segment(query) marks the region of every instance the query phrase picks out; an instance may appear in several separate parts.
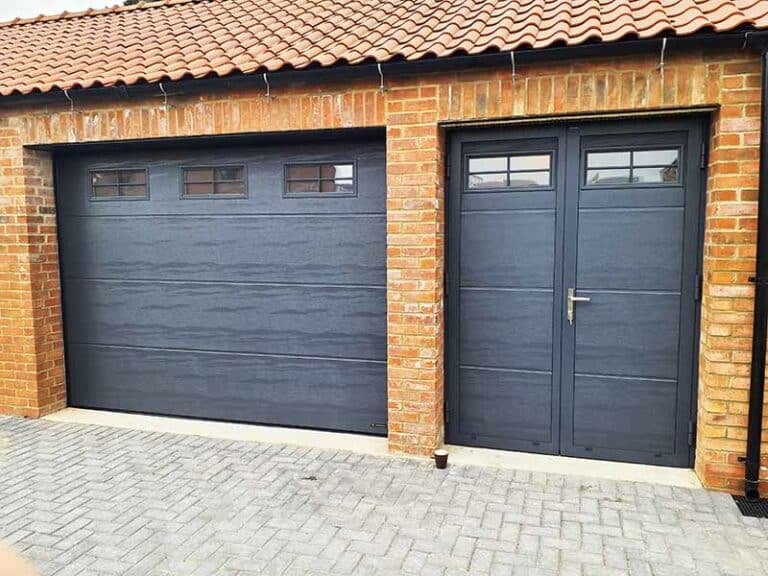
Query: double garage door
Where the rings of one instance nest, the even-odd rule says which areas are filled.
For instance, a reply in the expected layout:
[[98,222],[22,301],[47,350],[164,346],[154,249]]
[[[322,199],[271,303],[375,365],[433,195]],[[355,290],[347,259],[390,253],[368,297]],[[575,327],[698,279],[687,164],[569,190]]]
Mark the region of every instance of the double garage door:
[[702,124],[697,121],[670,120],[614,124],[599,123],[496,131],[463,132],[451,138],[448,224],[447,438],[454,443],[595,458],[681,466],[690,466],[692,435],[691,411],[697,319],[699,240],[702,203]]
[[72,406],[386,434],[386,398],[385,149],[383,139],[348,140],[301,144],[94,152],[63,155],[57,158],[57,187],[66,336],[69,402]]

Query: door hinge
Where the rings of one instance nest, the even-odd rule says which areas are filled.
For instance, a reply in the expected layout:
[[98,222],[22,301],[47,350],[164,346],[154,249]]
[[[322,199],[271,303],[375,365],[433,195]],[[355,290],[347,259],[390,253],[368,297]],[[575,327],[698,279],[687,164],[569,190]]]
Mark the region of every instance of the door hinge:
[[694,446],[695,442],[696,430],[695,423],[693,420],[689,420],[688,427],[688,446]]
[[700,168],[704,170],[707,166],[707,148],[706,141],[702,140],[701,144],[700,155]]
[[695,288],[694,286],[695,294],[695,301],[701,301],[703,294],[703,276],[698,272],[695,276]]

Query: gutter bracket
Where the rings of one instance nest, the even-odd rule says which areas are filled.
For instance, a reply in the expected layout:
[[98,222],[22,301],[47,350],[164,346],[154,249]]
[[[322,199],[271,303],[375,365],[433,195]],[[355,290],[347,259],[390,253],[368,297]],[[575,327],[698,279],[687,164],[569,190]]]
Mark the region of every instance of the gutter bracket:
[[742,51],[747,49],[749,41],[749,37],[751,33],[747,30],[744,34],[744,38],[743,43],[741,49]]
[[387,90],[386,89],[384,81],[384,77],[381,63],[377,63],[377,69],[380,80],[379,92],[383,93]]
[[70,104],[70,112],[74,112],[74,103],[72,98],[70,97],[69,93],[70,92],[66,89],[63,90],[64,95],[69,102]]
[[512,74],[512,81],[514,85],[516,81],[516,66],[515,55],[514,51],[510,51],[510,55]]
[[165,112],[167,113],[168,109],[168,94],[164,88],[163,84],[164,83],[160,82],[159,87],[164,99],[163,106]]
[[662,82],[662,84],[664,80],[665,62],[665,55],[667,44],[667,39],[665,36],[662,40],[662,44],[661,48],[660,59],[657,69],[659,70]]
[[266,98],[268,99],[272,98],[270,90],[270,86],[268,78],[267,73],[263,73],[263,79],[266,86]]

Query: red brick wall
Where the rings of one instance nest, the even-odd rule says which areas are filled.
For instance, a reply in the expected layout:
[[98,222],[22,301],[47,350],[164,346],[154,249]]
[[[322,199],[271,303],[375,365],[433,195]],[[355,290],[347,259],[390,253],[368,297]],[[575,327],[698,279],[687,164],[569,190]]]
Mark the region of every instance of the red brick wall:
[[0,412],[35,417],[57,410],[65,406],[58,262],[53,182],[50,163],[45,155],[21,147],[21,139],[16,131],[0,126]]
[[[706,230],[704,244],[704,300],[702,308],[701,349],[700,357],[699,432],[696,469],[704,483],[710,487],[741,491],[743,487],[744,465],[737,461],[745,452],[752,331],[753,289],[747,279],[755,271],[760,112],[760,66],[753,60],[748,62],[727,62],[720,65],[721,106],[713,123],[707,190]],[[768,464],[768,444],[764,444],[763,464]],[[763,440],[768,443],[768,426],[764,426]]]
[[437,87],[433,86],[392,88],[386,95],[388,190],[387,194],[388,356],[389,444],[392,450],[420,454],[430,453],[443,439],[443,274],[444,252],[444,190],[443,135],[437,124]]
[[628,112],[706,108],[713,109],[707,201],[700,365],[697,470],[708,486],[738,491],[744,467],[736,460],[744,453],[753,291],[746,278],[754,270],[759,108],[759,57],[749,52],[668,54],[663,75],[658,69],[658,54],[519,66],[514,80],[510,69],[478,70],[410,78],[387,78],[387,91],[381,93],[374,82],[276,89],[269,100],[259,90],[172,97],[167,110],[159,97],[70,110],[64,98],[60,106],[7,108],[0,112],[0,370],[0,412],[35,416],[64,405],[61,334],[50,158],[46,153],[24,150],[25,145],[386,125],[388,173],[388,322],[390,447],[397,451],[426,454],[443,441],[443,390],[444,130],[440,123],[592,115],[623,115]]

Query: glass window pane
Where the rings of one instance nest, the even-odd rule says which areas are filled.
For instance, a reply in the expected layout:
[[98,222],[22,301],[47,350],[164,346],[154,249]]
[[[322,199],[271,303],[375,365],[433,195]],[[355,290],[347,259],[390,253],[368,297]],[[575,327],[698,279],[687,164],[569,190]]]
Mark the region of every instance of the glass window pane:
[[348,179],[353,178],[353,164],[325,164],[321,166],[320,177],[324,179]]
[[550,172],[516,172],[509,175],[509,187],[519,188],[524,187],[529,187],[550,186]]
[[143,185],[128,185],[126,186],[120,186],[120,195],[130,197],[143,197],[147,195],[146,191],[146,187]]
[[346,179],[344,180],[322,180],[320,183],[320,192],[341,193],[350,193],[354,192],[353,180]]
[[193,169],[184,169],[185,177],[185,182],[209,182],[213,181],[214,168],[195,168]]
[[93,187],[93,197],[100,198],[117,197],[119,193],[119,187],[116,185],[112,186],[97,186]]
[[91,173],[92,183],[93,186],[108,185],[119,184],[119,175],[118,171],[100,171]]
[[634,152],[633,161],[633,166],[665,166],[679,163],[678,162],[678,149],[671,149],[667,150],[658,150],[636,151]]
[[335,181],[336,187],[336,191],[344,193],[354,193],[354,180],[350,179],[340,179]]
[[625,169],[607,169],[587,170],[587,184],[597,185],[618,184],[625,184],[630,183],[630,172],[629,167]]
[[185,185],[185,195],[191,196],[204,195],[209,195],[213,194],[213,183],[190,183]]
[[507,171],[507,157],[503,156],[500,157],[473,158],[469,159],[469,172],[482,172]]
[[215,185],[215,194],[236,195],[241,195],[241,196],[245,194],[245,186],[243,182],[217,182]]
[[317,180],[306,181],[299,180],[288,182],[287,192],[292,193],[316,193],[320,191],[320,182]]
[[550,166],[550,154],[545,154],[543,155],[535,155],[511,156],[509,160],[509,169],[513,171],[549,170]]
[[492,188],[507,187],[507,173],[493,173],[491,174],[469,174],[469,189],[475,189]]
[[613,167],[626,167],[630,166],[630,151],[623,151],[621,152],[591,152],[587,154],[587,167],[590,168]]
[[143,170],[124,170],[120,172],[120,184],[138,185],[142,185],[146,183],[146,172]]
[[678,182],[678,170],[676,166],[670,166],[668,167],[642,168],[635,168],[633,171],[633,181],[637,183],[661,183]]
[[230,181],[240,181],[244,180],[244,171],[243,167],[221,167],[215,168],[214,177],[215,181],[223,181],[221,180]]
[[287,176],[289,180],[312,179],[318,179],[320,174],[320,165],[292,165],[287,168]]

